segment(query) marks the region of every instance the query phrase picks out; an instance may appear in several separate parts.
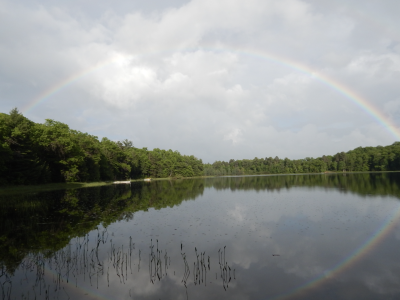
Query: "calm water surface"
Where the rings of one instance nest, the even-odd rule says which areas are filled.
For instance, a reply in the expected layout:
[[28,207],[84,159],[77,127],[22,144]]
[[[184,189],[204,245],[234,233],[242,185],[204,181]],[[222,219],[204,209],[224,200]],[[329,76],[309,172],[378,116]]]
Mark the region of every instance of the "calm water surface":
[[400,299],[400,174],[396,173],[236,177],[174,181],[158,181],[134,184],[0,197],[0,299]]

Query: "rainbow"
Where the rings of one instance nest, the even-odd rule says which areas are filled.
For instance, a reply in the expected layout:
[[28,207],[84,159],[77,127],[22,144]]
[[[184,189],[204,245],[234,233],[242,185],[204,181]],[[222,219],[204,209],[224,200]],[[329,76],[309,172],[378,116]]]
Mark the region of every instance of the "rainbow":
[[283,300],[298,297],[310,292],[314,289],[319,287],[326,281],[338,276],[355,265],[357,263],[364,258],[380,243],[385,239],[396,226],[400,218],[400,204],[398,208],[382,222],[382,225],[378,227],[374,234],[345,258],[335,265],[315,278],[299,286],[288,292],[269,299],[270,300]]
[[[351,268],[363,259],[390,234],[397,225],[400,219],[400,203],[397,208],[393,210],[394,212],[387,216],[371,237],[369,238],[357,248],[351,252],[347,257],[343,259],[326,271],[311,280],[308,281],[301,285],[296,287],[290,291],[270,298],[267,300],[282,300],[293,299],[299,297],[305,297],[306,294],[311,292],[324,284],[325,282],[337,277],[344,272]],[[95,291],[89,287],[87,287],[80,285],[75,285],[71,282],[69,282],[64,279],[62,285],[71,289],[75,292],[83,294],[89,298],[107,300],[108,298],[99,291]],[[58,277],[56,273],[46,267],[45,275],[49,276],[52,273],[53,278]]]
[[56,271],[51,268],[45,263],[44,270],[44,275],[49,281],[54,283],[56,281],[55,278],[57,278],[57,280],[61,279],[60,286],[67,294],[69,297],[68,291],[65,290],[66,287],[70,291],[85,297],[85,299],[93,299],[108,300],[111,298],[101,293],[99,289],[95,289],[91,286],[83,285],[77,282],[74,283],[72,278],[67,279],[59,276]]
[[[268,61],[288,68],[312,77],[352,102],[368,114],[389,132],[396,140],[400,140],[400,131],[395,124],[380,111],[359,94],[342,83],[311,67],[282,56],[255,50],[235,50],[223,48],[192,48],[178,51],[189,53],[199,51],[209,51],[217,53],[221,52],[249,56]],[[387,237],[400,219],[400,206],[396,211],[383,222],[373,235],[341,261],[324,273],[284,294],[271,298],[271,300],[280,300],[294,298],[308,292],[322,285],[326,280],[336,277],[353,266],[362,259],[369,253],[383,240]],[[33,109],[42,103],[72,84],[104,67],[126,60],[137,58],[132,56],[123,56],[119,55],[83,70],[63,79],[44,91],[23,107],[22,112],[26,113]],[[88,289],[87,292],[93,297],[103,299],[101,295],[97,295]],[[141,57],[160,54],[161,52],[147,54]],[[175,53],[179,50],[163,51],[163,52]]]
[[162,53],[173,53],[180,52],[187,53],[199,51],[220,52],[232,53],[240,55],[250,56],[277,64],[307,75],[312,77],[324,85],[346,98],[359,107],[368,114],[389,132],[396,140],[400,140],[400,131],[395,124],[378,109],[370,103],[359,94],[344,84],[325,74],[316,69],[286,57],[281,56],[263,51],[255,50],[240,50],[221,48],[190,48],[192,49],[174,50],[150,53],[145,55],[131,56],[116,55],[112,58],[80,71],[59,81],[49,88],[41,93],[21,109],[22,113],[27,113],[48,99],[67,87],[100,69],[123,60],[127,60],[135,58],[146,57],[156,55]]
[[[87,299],[92,299],[109,300],[109,298],[102,294],[98,291],[96,291],[92,288],[87,287],[83,286],[80,284],[73,284],[70,280],[62,279],[62,281],[60,285],[65,292],[69,295],[67,291],[65,291],[65,287],[66,287],[75,293],[85,297]],[[58,277],[58,273],[57,275],[56,272],[51,270],[47,267],[45,267],[45,271],[44,274],[49,280],[53,280]]]
[[117,62],[121,60],[121,55],[113,57],[102,62],[96,64],[88,68],[81,70],[76,73],[69,76],[57,82],[52,86],[42,92],[38,95],[21,109],[21,112],[26,113],[30,111],[48,99],[61,91],[66,88],[72,85],[87,76],[100,69],[108,66]]
[[289,58],[256,50],[244,51],[240,51],[220,49],[215,51],[232,52],[240,54],[248,55],[272,62],[286,67],[307,75],[314,78],[324,85],[330,88],[355,104],[368,114],[392,134],[392,135],[396,140],[400,140],[400,129],[388,118],[384,114],[356,92],[337,80],[334,79],[316,69],[302,63],[289,59]]

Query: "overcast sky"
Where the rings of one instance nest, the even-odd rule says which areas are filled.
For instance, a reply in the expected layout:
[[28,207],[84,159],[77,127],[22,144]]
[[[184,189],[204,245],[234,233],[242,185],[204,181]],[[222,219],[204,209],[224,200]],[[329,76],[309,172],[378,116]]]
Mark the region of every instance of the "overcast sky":
[[[400,115],[400,0],[197,0],[154,0],[140,1],[72,0],[58,1],[50,0],[8,1],[0,0],[0,111],[7,113],[15,106],[30,120],[41,123],[50,118],[66,123],[73,129],[114,140],[130,139],[136,147],[170,149],[201,158],[206,162],[259,157],[304,158],[350,150],[359,146],[389,145],[399,139]],[[383,118],[381,123],[355,100],[369,104]],[[356,100],[342,95],[335,84],[359,96]],[[385,122],[397,126],[397,136],[385,126]]]

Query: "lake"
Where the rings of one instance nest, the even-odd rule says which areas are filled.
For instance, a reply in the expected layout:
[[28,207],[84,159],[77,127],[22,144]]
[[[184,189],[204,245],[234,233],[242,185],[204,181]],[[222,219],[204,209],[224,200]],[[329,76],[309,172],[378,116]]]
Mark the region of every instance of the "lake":
[[400,173],[361,173],[357,174],[330,174],[226,177],[167,181],[139,182],[130,185],[118,185],[0,197],[0,299],[400,299]]

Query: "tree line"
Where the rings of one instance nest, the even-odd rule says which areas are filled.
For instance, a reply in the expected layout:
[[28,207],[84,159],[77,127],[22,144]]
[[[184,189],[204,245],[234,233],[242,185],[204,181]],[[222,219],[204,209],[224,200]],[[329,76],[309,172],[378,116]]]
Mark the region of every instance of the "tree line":
[[277,156],[274,158],[270,157],[238,160],[231,159],[229,162],[221,161],[217,161],[212,164],[204,164],[204,174],[217,176],[230,175],[245,175],[268,174],[285,174],[308,173],[339,172],[387,171],[395,171],[400,170],[400,142],[396,142],[389,146],[365,147],[359,147],[353,150],[346,152],[341,152],[334,155],[323,156],[317,158],[307,157],[304,159],[291,160],[287,158],[282,159]]
[[241,175],[338,172],[371,171],[393,171],[400,170],[400,141],[388,146],[366,147],[359,147],[353,150],[316,158],[308,157],[304,159],[291,160],[287,158],[272,157],[223,161],[217,161],[211,164],[203,164],[202,160],[190,155],[182,155],[177,151],[156,149],[138,148],[134,147],[131,141],[126,140],[114,142],[105,137],[100,140],[95,136],[70,129],[68,125],[48,118],[44,124],[34,122],[26,118],[15,108],[8,114],[0,113],[0,185],[21,184],[35,184],[65,182],[87,182],[142,178],[149,177],[155,178],[178,177]]
[[182,155],[177,151],[156,149],[150,150],[146,148],[137,148],[133,146],[132,142],[127,140],[114,142],[105,137],[100,140],[95,136],[70,129],[68,125],[48,118],[44,124],[34,122],[26,118],[15,108],[8,114],[0,113],[0,185],[15,184],[36,184],[62,182],[82,182],[115,180],[150,177],[156,178],[163,177],[190,177],[203,175],[203,161],[193,156]]

